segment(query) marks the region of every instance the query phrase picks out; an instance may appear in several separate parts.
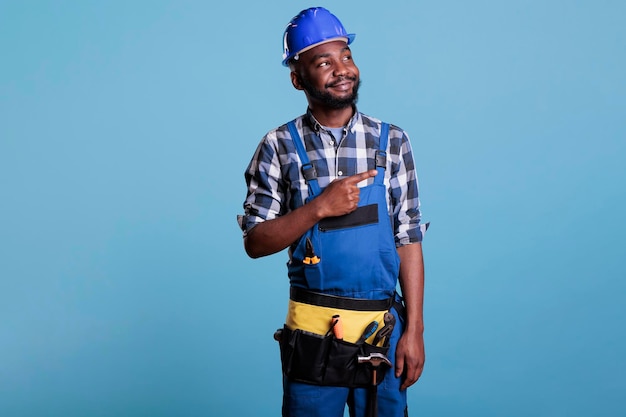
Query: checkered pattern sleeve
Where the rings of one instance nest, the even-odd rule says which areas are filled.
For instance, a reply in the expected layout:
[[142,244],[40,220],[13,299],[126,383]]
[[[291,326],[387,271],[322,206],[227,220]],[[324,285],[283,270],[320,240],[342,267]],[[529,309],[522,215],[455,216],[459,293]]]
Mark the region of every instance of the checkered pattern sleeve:
[[411,144],[406,133],[396,127],[392,126],[390,135],[391,173],[389,178],[390,210],[393,220],[396,246],[401,246],[422,241],[426,229],[425,225],[420,224],[421,219],[418,183]]
[[284,214],[285,188],[281,173],[280,157],[276,140],[277,130],[268,133],[259,144],[251,161],[244,174],[248,188],[247,195],[244,205],[244,215],[238,216],[239,225],[245,234],[251,230],[255,225],[266,220],[270,220]]

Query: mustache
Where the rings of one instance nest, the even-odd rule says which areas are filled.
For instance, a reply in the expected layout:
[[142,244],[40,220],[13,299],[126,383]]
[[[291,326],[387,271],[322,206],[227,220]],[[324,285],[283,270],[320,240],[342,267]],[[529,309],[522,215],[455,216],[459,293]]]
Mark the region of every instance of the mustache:
[[346,80],[349,80],[355,82],[357,81],[357,77],[355,76],[339,76],[338,79],[329,83],[325,84],[325,88],[329,88],[333,87],[342,82]]

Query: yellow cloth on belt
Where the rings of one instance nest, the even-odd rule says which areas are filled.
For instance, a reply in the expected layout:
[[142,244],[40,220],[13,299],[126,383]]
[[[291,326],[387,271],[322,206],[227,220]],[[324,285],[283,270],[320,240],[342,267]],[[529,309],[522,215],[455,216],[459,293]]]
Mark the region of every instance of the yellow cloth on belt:
[[[299,329],[324,336],[330,330],[332,323],[332,317],[339,314],[343,324],[344,340],[348,342],[354,343],[358,341],[367,326],[373,321],[378,322],[378,329],[382,328],[384,324],[384,313],[387,311],[358,311],[318,306],[289,300],[286,322],[286,326],[292,330]],[[367,339],[365,342],[372,343],[375,333]]]

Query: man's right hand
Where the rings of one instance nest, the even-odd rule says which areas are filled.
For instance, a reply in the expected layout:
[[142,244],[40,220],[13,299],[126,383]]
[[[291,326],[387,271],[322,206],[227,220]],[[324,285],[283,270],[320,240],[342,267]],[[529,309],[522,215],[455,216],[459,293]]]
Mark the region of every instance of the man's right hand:
[[347,214],[353,211],[358,207],[360,190],[357,184],[361,182],[377,175],[377,170],[371,170],[359,173],[346,178],[334,181],[328,185],[320,196],[314,200],[319,206],[319,216],[322,218],[339,216]]

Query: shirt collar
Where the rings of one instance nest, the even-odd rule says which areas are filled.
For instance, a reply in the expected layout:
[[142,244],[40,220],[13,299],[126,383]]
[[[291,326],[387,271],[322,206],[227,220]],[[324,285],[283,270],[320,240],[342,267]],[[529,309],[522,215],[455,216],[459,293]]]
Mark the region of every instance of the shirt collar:
[[[324,127],[316,120],[311,111],[308,107],[305,119],[309,125],[310,128],[317,134],[319,134],[319,131]],[[361,116],[356,107],[357,106],[353,106],[354,112],[353,116],[349,121],[346,127],[348,131],[353,131],[355,125],[359,123],[361,119]]]

